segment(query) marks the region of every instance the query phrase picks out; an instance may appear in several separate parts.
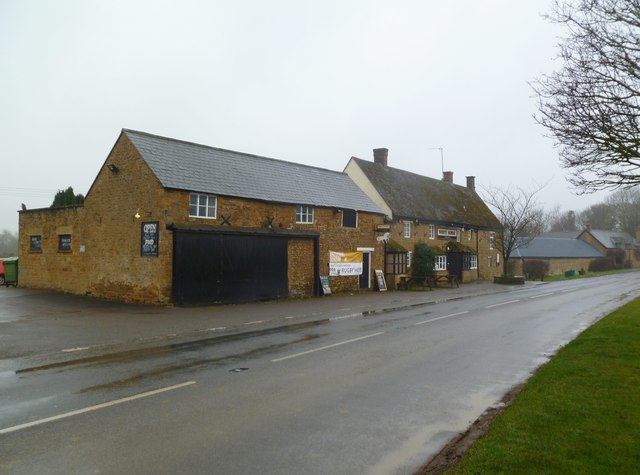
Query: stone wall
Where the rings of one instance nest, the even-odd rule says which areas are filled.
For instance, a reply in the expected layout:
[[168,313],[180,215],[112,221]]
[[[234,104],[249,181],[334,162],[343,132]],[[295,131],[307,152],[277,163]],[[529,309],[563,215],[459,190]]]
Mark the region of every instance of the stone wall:
[[[548,275],[553,275],[564,274],[565,271],[574,270],[577,272],[583,269],[588,272],[589,265],[593,258],[574,258],[570,259],[556,258],[551,259],[540,259],[548,262],[549,266],[549,270]],[[509,261],[509,271],[515,275],[524,275],[523,264],[523,258],[511,258]],[[526,260],[539,260],[531,258]]]

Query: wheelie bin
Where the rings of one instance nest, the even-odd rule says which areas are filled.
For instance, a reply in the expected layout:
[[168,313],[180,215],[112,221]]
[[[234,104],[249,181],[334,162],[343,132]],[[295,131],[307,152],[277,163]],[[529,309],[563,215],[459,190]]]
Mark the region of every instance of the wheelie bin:
[[17,286],[18,280],[18,257],[13,257],[4,259],[4,284],[7,288],[10,285]]

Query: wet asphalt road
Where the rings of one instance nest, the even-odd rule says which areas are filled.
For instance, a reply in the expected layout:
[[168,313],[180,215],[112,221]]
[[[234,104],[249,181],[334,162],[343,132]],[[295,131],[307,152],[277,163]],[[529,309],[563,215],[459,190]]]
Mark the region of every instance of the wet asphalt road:
[[3,360],[0,369],[0,470],[9,473],[337,473],[411,473],[513,386],[522,381],[560,347],[600,317],[640,293],[640,273],[635,273],[549,284],[540,287],[416,307],[367,317],[357,314],[236,334],[210,335],[196,340],[92,354],[52,363],[26,358]]

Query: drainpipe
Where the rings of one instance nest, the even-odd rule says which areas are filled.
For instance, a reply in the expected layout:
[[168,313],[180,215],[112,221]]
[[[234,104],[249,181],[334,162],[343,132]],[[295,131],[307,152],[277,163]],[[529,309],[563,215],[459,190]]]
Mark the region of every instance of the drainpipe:
[[476,245],[477,259],[477,263],[476,274],[477,272],[476,280],[479,281],[480,279],[480,266],[479,245],[479,227],[476,231]]

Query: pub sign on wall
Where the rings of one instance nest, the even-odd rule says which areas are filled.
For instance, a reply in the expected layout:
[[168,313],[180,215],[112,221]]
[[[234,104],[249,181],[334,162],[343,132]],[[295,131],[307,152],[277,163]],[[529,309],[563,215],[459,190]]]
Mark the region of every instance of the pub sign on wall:
[[159,223],[158,220],[154,222],[141,222],[141,256],[158,256]]

